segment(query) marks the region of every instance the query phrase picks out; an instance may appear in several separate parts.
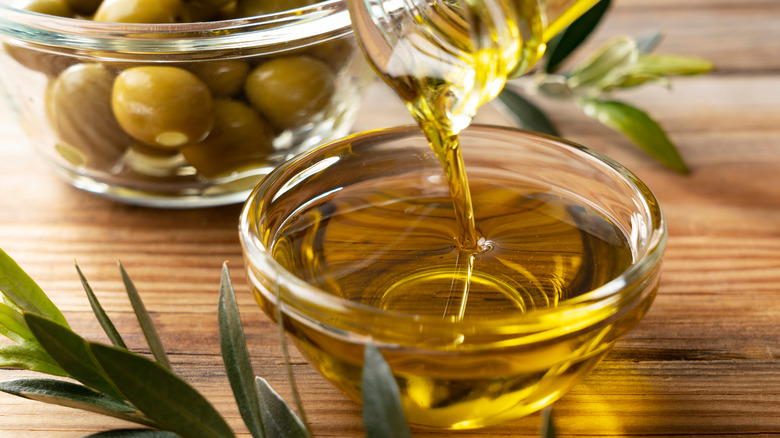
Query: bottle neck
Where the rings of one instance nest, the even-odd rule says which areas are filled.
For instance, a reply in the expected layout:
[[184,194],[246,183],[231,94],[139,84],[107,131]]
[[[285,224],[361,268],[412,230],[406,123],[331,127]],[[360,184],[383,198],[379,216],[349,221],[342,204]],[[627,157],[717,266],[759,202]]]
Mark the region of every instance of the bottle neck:
[[455,134],[467,125],[480,106],[497,95],[503,87],[507,76],[520,69],[526,70],[538,56],[539,49],[528,43],[540,40],[543,27],[537,0],[516,2],[499,0],[476,1],[436,0],[348,0],[354,29],[365,54],[380,76],[394,88],[416,115],[450,124],[448,130]]

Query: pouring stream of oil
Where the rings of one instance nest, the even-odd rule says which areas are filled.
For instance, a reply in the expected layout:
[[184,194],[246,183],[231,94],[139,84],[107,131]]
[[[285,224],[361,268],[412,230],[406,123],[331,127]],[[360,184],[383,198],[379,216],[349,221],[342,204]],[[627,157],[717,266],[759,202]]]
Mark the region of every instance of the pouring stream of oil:
[[509,75],[528,70],[543,53],[546,41],[594,4],[595,0],[553,0],[542,2],[538,0],[415,1],[351,0],[350,9],[357,34],[365,53],[381,77],[398,93],[417,122],[440,161],[449,187],[456,223],[456,243],[459,253],[444,316],[456,315],[456,319],[462,319],[465,313],[475,255],[486,249],[485,240],[476,226],[470,188],[457,134],[468,125],[479,107],[495,97],[503,87]]

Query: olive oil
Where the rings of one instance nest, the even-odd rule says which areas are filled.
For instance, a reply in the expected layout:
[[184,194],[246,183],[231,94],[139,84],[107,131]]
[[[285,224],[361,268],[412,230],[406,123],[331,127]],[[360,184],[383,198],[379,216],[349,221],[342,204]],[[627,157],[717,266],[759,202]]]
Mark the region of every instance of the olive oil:
[[421,174],[402,178],[384,178],[362,185],[350,185],[301,208],[277,229],[272,255],[285,269],[310,284],[344,299],[385,310],[409,314],[438,316],[451,320],[494,318],[557,306],[559,302],[592,290],[618,276],[632,262],[632,252],[623,231],[601,215],[576,201],[525,187],[519,187],[482,173],[472,180],[474,222],[480,236],[474,251],[465,251],[460,247],[456,233],[456,212],[443,178],[426,178]]
[[[550,14],[550,29],[562,30],[564,22],[573,20],[594,4],[595,0],[516,0],[455,1],[449,0],[417,1],[402,3],[402,9],[392,9],[393,2],[378,0],[351,0],[350,9],[358,38],[366,54],[382,78],[397,92],[417,122],[440,161],[450,192],[450,201],[454,218],[456,266],[452,283],[462,286],[458,315],[465,315],[472,279],[479,285],[487,264],[479,254],[492,252],[483,230],[476,226],[472,194],[481,189],[469,186],[457,133],[469,125],[478,108],[499,94],[509,76],[527,70],[543,53],[545,41],[553,35],[545,32]],[[503,241],[490,243],[492,250],[512,254],[515,248]],[[513,197],[501,192],[491,194],[495,205],[513,202]],[[523,270],[523,260],[502,260],[499,264],[512,264]],[[524,236],[520,225],[514,238],[522,240]],[[412,242],[408,249],[414,253],[417,243]],[[418,308],[418,312],[427,313],[430,309]],[[507,222],[516,219],[508,216]]]
[[[440,428],[473,428],[532,413],[561,395],[596,364],[612,343],[603,337],[616,327],[606,325],[600,335],[572,333],[566,340],[522,348],[535,334],[522,339],[506,327],[493,327],[487,334],[471,328],[490,320],[510,321],[532,311],[555,308],[616,278],[633,262],[633,253],[623,229],[572,195],[548,192],[541,188],[508,182],[484,169],[468,178],[458,136],[470,123],[479,106],[497,96],[509,76],[525,71],[541,56],[547,39],[592,5],[596,0],[553,1],[520,0],[416,1],[350,0],[350,10],[359,41],[378,74],[398,93],[417,122],[441,164],[441,175],[405,173],[345,186],[321,195],[298,209],[276,230],[271,249],[274,259],[294,275],[328,293],[365,307],[425,319],[435,328],[420,325],[417,332],[377,324],[368,311],[361,320],[349,321],[350,327],[372,327],[364,331],[389,347],[382,350],[396,377],[409,423]],[[289,319],[284,322],[304,355],[324,375],[354,399],[359,400],[363,340],[358,336],[318,329],[317,325]],[[274,304],[258,293],[259,303],[272,315]]]
[[[454,208],[444,176],[432,176],[429,166],[419,172],[370,180],[364,184],[348,184],[299,207],[273,231],[272,257],[288,271],[321,290],[367,308],[380,309],[387,314],[404,314],[407,325],[397,325],[376,319],[371,311],[345,311],[344,315],[327,315],[325,324],[285,314],[284,324],[304,356],[323,375],[354,400],[361,401],[360,386],[365,335],[380,344],[397,380],[406,417],[409,424],[451,429],[475,428],[497,423],[534,412],[566,392],[596,365],[615,340],[611,333],[621,333],[631,326],[646,307],[594,330],[578,331],[556,313],[539,328],[529,327],[526,337],[501,324],[520,322],[528,312],[554,308],[617,277],[632,261],[632,250],[622,229],[576,199],[505,181],[485,169],[471,173],[475,227],[481,233],[477,251],[464,251],[457,242]],[[264,311],[273,318],[276,311],[272,297],[259,291],[255,294]],[[560,339],[535,342],[536,332],[551,330],[571,331]],[[614,311],[610,307],[589,316],[596,320],[610,318]]]

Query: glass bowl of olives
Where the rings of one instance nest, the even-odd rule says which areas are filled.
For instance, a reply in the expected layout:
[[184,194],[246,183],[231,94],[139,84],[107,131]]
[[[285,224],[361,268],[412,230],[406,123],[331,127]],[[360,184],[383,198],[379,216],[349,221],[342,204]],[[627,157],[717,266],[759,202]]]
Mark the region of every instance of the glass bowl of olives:
[[29,136],[31,142],[72,186],[130,204],[171,208],[201,207],[243,202],[259,180],[279,164],[300,152],[349,133],[363,94],[373,75],[355,44],[345,3],[340,0],[128,0],[0,0],[0,88]]

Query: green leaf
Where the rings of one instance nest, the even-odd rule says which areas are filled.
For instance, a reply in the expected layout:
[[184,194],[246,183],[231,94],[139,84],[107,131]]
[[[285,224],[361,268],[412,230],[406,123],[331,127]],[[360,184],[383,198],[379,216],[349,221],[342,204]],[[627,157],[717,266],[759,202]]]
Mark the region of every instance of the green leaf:
[[638,59],[639,55],[635,40],[629,37],[622,36],[614,38],[603,45],[590,57],[584,62],[574,67],[567,82],[572,90],[591,89],[598,91],[610,88],[620,83],[633,71]]
[[[285,334],[283,316],[281,308],[282,302],[280,295],[280,289],[278,281],[275,286],[276,312],[276,320],[285,367],[293,398],[299,413],[300,419],[306,428],[307,432],[311,435],[300,395],[297,387],[295,375],[292,366],[289,353],[287,339]],[[261,412],[265,413],[268,408],[264,408],[261,400]]]
[[678,75],[697,75],[707,73],[714,69],[714,64],[708,60],[700,57],[670,54],[662,54],[648,53],[640,55],[634,71],[638,73],[663,76]]
[[135,407],[124,401],[94,391],[84,386],[69,382],[51,379],[29,378],[0,382],[0,391],[37,401],[88,411],[146,425],[155,426],[155,423],[143,417],[138,416]]
[[32,278],[28,276],[14,260],[0,248],[0,290],[10,302],[21,309],[31,313],[42,315],[67,327],[68,324],[65,318],[58,308],[54,305]]
[[596,99],[582,98],[578,103],[587,115],[597,120],[606,126],[626,136],[651,156],[669,168],[680,173],[690,173],[674,145],[669,139],[661,126],[643,111],[619,101],[605,101]]
[[189,438],[200,438],[233,437],[234,435],[225,421],[208,401],[195,389],[161,364],[121,348],[91,342],[88,347],[105,372],[123,395],[142,412],[158,423],[161,427]]
[[70,375],[64,370],[46,353],[33,344],[25,344],[23,345],[4,345],[0,346],[0,368],[16,368],[58,376],[67,377]]
[[87,341],[70,329],[44,317],[35,314],[25,313],[24,317],[30,329],[44,350],[72,377],[89,387],[117,398],[121,398],[104,374],[90,353]]
[[557,131],[552,123],[542,111],[531,102],[515,91],[505,87],[498,96],[499,100],[508,111],[507,111],[517,125],[525,129],[556,136],[558,135]]
[[659,45],[663,38],[663,34],[659,31],[654,31],[649,34],[636,38],[637,48],[640,54],[644,54],[648,53],[652,51]]
[[562,32],[548,43],[547,48],[547,60],[544,70],[547,73],[552,73],[556,71],[564,60],[580,46],[600,23],[610,6],[610,0],[601,0],[570,25]]
[[7,305],[18,312],[21,313],[23,309],[22,309],[14,303],[9,298],[2,294],[2,292],[0,289],[0,296],[2,296],[3,303]]
[[152,353],[158,362],[169,369],[172,369],[163,345],[155,328],[152,320],[144,305],[136,288],[121,263],[118,266],[129,298],[140,326]]
[[666,80],[665,78],[670,76],[691,75],[696,75],[708,73],[714,69],[714,64],[703,58],[679,55],[663,54],[642,54],[639,57],[636,65],[631,73],[620,83],[615,85],[624,88],[634,87],[649,81]]
[[172,432],[148,429],[117,429],[115,430],[104,431],[95,434],[91,434],[82,438],[179,438],[181,436]]
[[218,312],[220,340],[222,355],[228,378],[241,415],[253,437],[260,438],[264,437],[262,420],[257,393],[254,389],[254,374],[246,345],[245,335],[242,326],[234,292],[226,264],[223,263],[220,286],[220,294]]
[[400,393],[396,382],[387,363],[380,352],[374,345],[369,343],[365,348],[362,381],[363,415],[365,429],[368,438],[406,438],[411,437],[400,401]]
[[537,91],[544,96],[556,99],[568,99],[573,97],[573,92],[569,87],[567,83],[567,79],[565,76],[556,74],[550,75],[542,74],[536,76],[535,86]]
[[93,291],[76,262],[75,266],[84,289],[86,293],[94,314],[104,330],[104,331],[114,345],[123,348],[127,348],[121,336],[108,316],[103,309]]
[[551,408],[549,406],[542,410],[541,416],[542,420],[539,435],[540,438],[556,438],[557,434],[554,426]]
[[266,433],[269,438],[308,438],[309,434],[305,426],[290,407],[276,391],[275,392],[268,382],[264,379],[258,376],[255,380],[255,385],[258,396],[261,401],[260,408]]
[[27,326],[21,313],[12,307],[4,303],[0,303],[0,333],[10,339],[20,344],[22,344],[26,342],[37,343],[34,336]]

